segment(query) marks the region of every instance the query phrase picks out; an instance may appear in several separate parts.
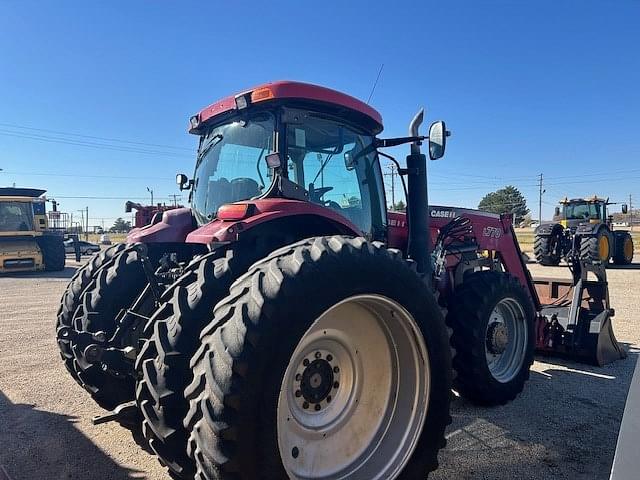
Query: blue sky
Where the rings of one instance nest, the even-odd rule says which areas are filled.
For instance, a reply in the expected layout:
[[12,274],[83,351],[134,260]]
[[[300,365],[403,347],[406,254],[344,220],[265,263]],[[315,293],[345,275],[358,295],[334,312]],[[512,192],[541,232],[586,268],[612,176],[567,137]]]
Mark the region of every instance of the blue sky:
[[[124,215],[124,199],[148,200],[147,186],[153,188],[157,199],[169,202],[168,195],[178,193],[173,181],[176,171],[192,172],[196,138],[185,133],[189,116],[219,98],[271,79],[295,79],[324,85],[367,99],[381,63],[385,66],[371,102],[385,118],[385,136],[405,135],[409,120],[420,105],[427,107],[427,120],[444,119],[453,132],[445,159],[429,165],[431,201],[475,207],[485,193],[510,183],[520,188],[537,216],[537,175],[542,172],[547,180],[542,214],[549,217],[559,197],[598,194],[623,202],[632,193],[640,206],[640,1],[545,1],[533,2],[498,1],[402,2],[213,2],[125,1],[98,2],[4,1],[0,18],[0,169],[0,185],[43,187],[70,213],[89,205],[91,224],[111,224],[116,216]],[[114,197],[110,199],[84,199],[67,197]],[[393,154],[404,155],[405,149],[396,149]]]

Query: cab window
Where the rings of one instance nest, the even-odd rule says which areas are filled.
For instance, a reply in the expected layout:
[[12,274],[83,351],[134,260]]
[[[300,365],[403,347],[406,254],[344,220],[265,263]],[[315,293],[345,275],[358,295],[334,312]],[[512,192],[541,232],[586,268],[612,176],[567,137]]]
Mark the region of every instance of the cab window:
[[349,220],[364,232],[369,232],[383,221],[379,212],[384,212],[384,200],[381,196],[383,189],[378,165],[375,159],[376,152],[372,147],[372,137],[360,133],[346,125],[330,119],[320,118],[310,115],[305,118],[304,123],[287,125],[288,174],[290,178],[309,192],[310,201],[338,212]]

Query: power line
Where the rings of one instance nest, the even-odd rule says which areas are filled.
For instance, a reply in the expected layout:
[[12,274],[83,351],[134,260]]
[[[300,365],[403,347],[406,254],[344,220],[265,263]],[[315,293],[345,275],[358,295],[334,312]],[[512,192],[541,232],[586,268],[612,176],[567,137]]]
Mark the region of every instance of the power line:
[[93,178],[116,179],[125,179],[164,180],[174,180],[174,177],[157,177],[135,176],[125,176],[103,175],[87,175],[83,174],[61,173],[45,173],[27,172],[5,171],[4,174],[9,174],[31,176],[63,177]]
[[[78,199],[101,200],[146,200],[150,197],[119,197],[97,196],[70,196],[58,195],[50,194],[49,197],[59,199]],[[169,200],[169,197],[155,197],[156,199]]]
[[149,155],[157,155],[174,158],[187,158],[189,156],[177,154],[177,152],[166,152],[155,150],[148,150],[140,148],[136,148],[102,143],[90,142],[79,140],[68,139],[43,135],[30,134],[19,132],[14,132],[0,129],[0,135],[57,144],[61,144],[85,147],[101,150],[108,150],[129,153],[135,153]]
[[126,140],[110,137],[105,137],[68,132],[33,127],[8,123],[0,123],[0,126],[28,130],[51,133],[59,135],[93,139],[96,140],[115,142],[133,145],[147,146],[188,151],[194,151],[191,148],[144,142]]
[[373,86],[366,103],[368,105],[371,99],[376,87],[383,69],[384,65],[385,64],[381,64],[381,65],[376,78]]

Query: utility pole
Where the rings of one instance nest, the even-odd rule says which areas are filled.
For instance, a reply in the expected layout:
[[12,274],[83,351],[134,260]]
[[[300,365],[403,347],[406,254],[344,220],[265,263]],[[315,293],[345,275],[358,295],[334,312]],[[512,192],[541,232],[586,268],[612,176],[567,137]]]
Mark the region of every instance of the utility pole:
[[177,201],[179,196],[181,200],[181,196],[176,194],[171,194],[167,196],[174,199],[173,200],[174,207],[177,207]]
[[[80,227],[78,230],[86,228],[84,226],[85,222],[84,217],[85,210],[83,209],[77,211],[81,214],[81,217],[80,222],[77,222]],[[78,238],[82,238],[80,237],[80,233],[79,231],[75,232],[78,233]]]
[[154,204],[154,198],[153,189],[152,189],[149,187],[147,187],[147,191],[150,193],[151,199],[151,206],[155,205]]
[[387,166],[388,170],[389,168],[389,173],[385,173],[382,175],[386,176],[390,176],[391,178],[391,210],[395,210],[396,206],[395,197],[395,178],[397,174],[396,166],[393,164]]
[[539,225],[541,225],[542,221],[542,196],[544,192],[545,194],[545,190],[543,190],[543,175],[542,172],[539,176]]
[[629,194],[629,203],[628,207],[629,217],[629,222],[630,230],[633,231],[633,219],[632,200],[632,194]]
[[85,240],[88,241],[89,220],[89,210],[87,205],[86,210],[86,225],[85,236]]

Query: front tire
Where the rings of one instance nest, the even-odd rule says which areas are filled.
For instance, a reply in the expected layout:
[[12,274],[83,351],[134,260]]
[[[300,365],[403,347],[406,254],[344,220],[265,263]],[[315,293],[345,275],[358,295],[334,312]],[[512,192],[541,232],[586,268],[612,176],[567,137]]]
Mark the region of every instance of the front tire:
[[535,338],[534,310],[530,298],[517,279],[507,274],[493,271],[483,271],[468,276],[451,301],[446,323],[453,329],[452,344],[456,353],[452,362],[457,374],[453,388],[472,402],[483,405],[502,405],[514,399],[522,391],[529,376],[529,370],[534,358]]
[[61,271],[65,269],[66,254],[64,244],[62,237],[51,235],[44,235],[37,240],[43,256],[44,267],[45,271]]
[[618,265],[628,265],[632,263],[634,251],[634,245],[632,237],[629,232],[614,232],[615,238],[615,247],[613,259],[614,263]]
[[580,245],[580,255],[581,259],[591,262],[600,262],[604,264],[608,264],[612,254],[611,243],[611,238],[608,232],[605,228],[601,228],[596,234],[595,236],[586,236],[581,238]]
[[[318,237],[282,248],[254,266],[231,287],[230,295],[216,306],[212,320],[202,333],[202,344],[192,359],[194,379],[185,392],[191,406],[184,423],[190,429],[189,452],[197,464],[196,478],[208,479],[233,478],[237,479],[332,478],[410,479],[423,478],[437,467],[437,451],[445,445],[444,429],[450,421],[449,410],[451,375],[448,337],[441,313],[431,292],[398,254],[360,238]],[[344,440],[358,430],[361,445]],[[363,375],[362,368],[375,369]]]
[[546,266],[555,266],[559,265],[561,259],[560,240],[558,233],[554,233],[549,236],[536,236],[534,242],[534,253],[537,263]]

